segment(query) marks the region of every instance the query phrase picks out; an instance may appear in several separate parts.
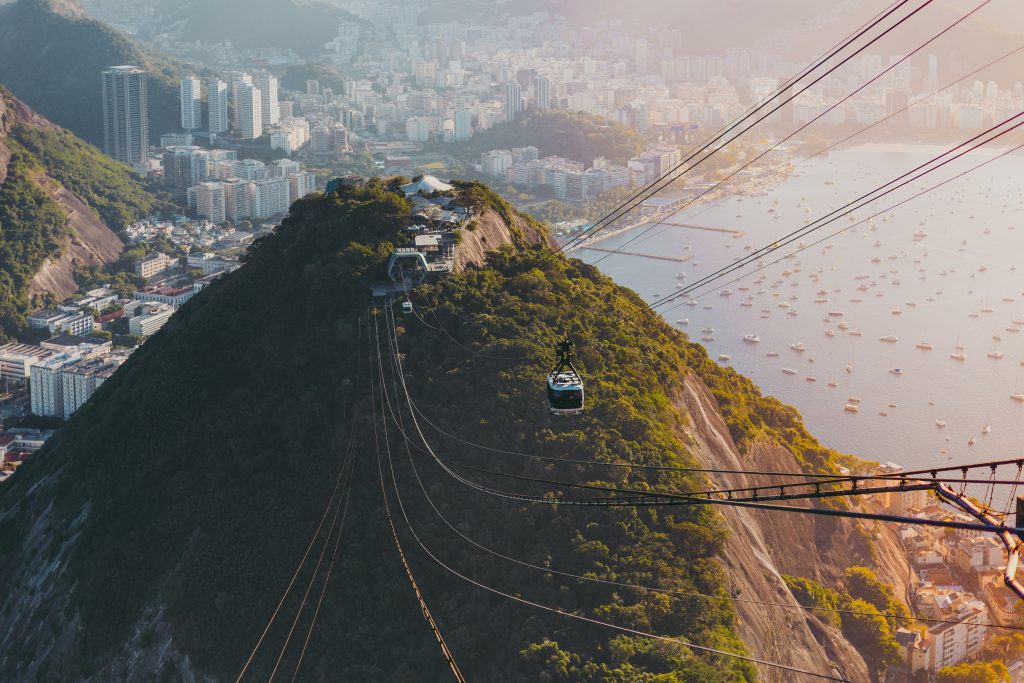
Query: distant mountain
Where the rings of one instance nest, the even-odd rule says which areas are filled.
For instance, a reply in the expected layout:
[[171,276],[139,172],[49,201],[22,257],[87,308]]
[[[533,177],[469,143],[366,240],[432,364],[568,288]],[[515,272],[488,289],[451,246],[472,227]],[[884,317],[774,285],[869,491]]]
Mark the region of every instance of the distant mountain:
[[128,168],[40,116],[0,87],[0,338],[18,333],[24,326],[24,313],[46,296],[60,300],[77,290],[73,274],[76,266],[101,266],[117,260],[124,246],[117,232],[127,223],[159,208],[165,204]]
[[187,40],[201,40],[207,42],[218,42],[229,38],[237,48],[256,48],[269,46],[289,48],[304,56],[315,56],[325,53],[324,44],[336,37],[341,20],[353,20],[352,14],[319,2],[303,0],[284,0],[264,4],[256,10],[250,0],[223,0],[213,3],[203,0],[163,0],[162,5],[164,21],[182,21],[182,36]]
[[161,133],[180,130],[178,80],[187,69],[173,60],[147,51],[127,35],[87,17],[75,0],[18,0],[10,5],[0,6],[0,83],[39,113],[89,142],[102,147],[103,141],[101,71],[112,65],[135,64],[147,69],[151,142],[156,140]]

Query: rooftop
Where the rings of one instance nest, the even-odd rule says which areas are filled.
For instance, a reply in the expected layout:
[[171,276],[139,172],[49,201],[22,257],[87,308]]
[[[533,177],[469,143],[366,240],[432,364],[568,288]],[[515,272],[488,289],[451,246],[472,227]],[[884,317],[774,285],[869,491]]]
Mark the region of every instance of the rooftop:
[[431,175],[425,175],[418,181],[401,186],[402,191],[407,194],[415,194],[421,191],[428,194],[436,191],[443,192],[453,190],[453,186],[443,182]]

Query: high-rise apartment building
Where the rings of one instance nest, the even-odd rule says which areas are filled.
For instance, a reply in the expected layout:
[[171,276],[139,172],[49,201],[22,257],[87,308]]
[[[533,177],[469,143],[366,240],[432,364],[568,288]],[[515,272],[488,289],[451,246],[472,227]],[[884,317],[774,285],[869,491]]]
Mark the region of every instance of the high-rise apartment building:
[[255,182],[254,202],[251,208],[251,215],[256,218],[265,218],[286,213],[290,205],[290,183],[288,178],[268,178]]
[[236,132],[239,136],[245,139],[258,139],[263,133],[262,111],[262,92],[253,85],[242,85],[237,88],[238,96],[235,102]]
[[253,73],[253,85],[260,90],[261,97],[260,102],[261,108],[262,126],[267,127],[277,125],[280,120],[278,97],[278,79],[269,71],[261,70]]
[[505,90],[504,112],[506,121],[510,122],[514,121],[516,117],[522,110],[522,89],[520,85],[517,81],[511,80],[506,83]]
[[214,134],[227,132],[229,127],[228,91],[226,82],[219,79],[212,79],[208,81],[207,92],[209,127],[209,132]]
[[472,112],[467,109],[455,110],[454,117],[454,125],[453,136],[456,141],[468,140],[472,135]]
[[104,152],[117,160],[132,165],[146,163],[149,145],[148,126],[147,85],[146,71],[135,66],[122,65],[112,67],[102,72],[102,92],[104,131]]
[[307,172],[300,171],[288,175],[289,187],[289,202],[292,203],[316,190],[316,178],[314,174]]
[[428,117],[422,116],[415,116],[407,119],[406,124],[406,136],[409,141],[414,142],[427,142],[430,137],[430,129]]
[[210,156],[209,151],[193,146],[174,146],[166,149],[161,160],[165,185],[172,189],[179,197],[183,197],[187,189],[207,179]]
[[198,215],[207,219],[214,223],[223,223],[226,219],[225,196],[224,185],[219,182],[203,182],[188,191],[193,195],[193,199]]
[[225,213],[228,220],[236,221],[248,218],[252,215],[252,206],[255,201],[255,187],[254,183],[236,178],[232,178],[221,183],[224,194]]
[[551,87],[551,83],[549,79],[543,76],[537,76],[534,81],[535,101],[536,110],[543,111],[550,109],[551,96],[550,91]]
[[201,128],[202,124],[201,89],[201,83],[199,79],[193,76],[181,80],[180,87],[181,127],[187,131],[197,130]]

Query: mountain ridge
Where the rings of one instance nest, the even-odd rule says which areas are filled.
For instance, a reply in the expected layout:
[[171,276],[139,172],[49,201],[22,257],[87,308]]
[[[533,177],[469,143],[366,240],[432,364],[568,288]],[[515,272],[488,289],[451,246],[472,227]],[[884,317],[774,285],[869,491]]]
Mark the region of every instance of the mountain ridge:
[[[251,649],[304,549],[352,437],[357,457],[343,551],[304,664],[304,677],[337,680],[439,680],[447,667],[425,625],[384,525],[369,416],[367,291],[410,220],[408,202],[376,179],[363,188],[309,196],[297,202],[277,233],[254,244],[243,267],[195,296],[109,379],[57,435],[0,489],[0,575],[9,589],[0,600],[0,678],[60,680],[233,680]],[[739,459],[731,436],[778,421],[803,438],[798,414],[758,394],[748,380],[720,367],[652,313],[607,333],[601,342],[580,345],[578,362],[588,384],[588,410],[569,422],[546,413],[542,385],[554,342],[567,329],[595,329],[644,302],[582,262],[548,257],[541,228],[521,216],[521,224],[475,228],[490,249],[483,264],[467,258],[462,269],[415,292],[417,306],[435,316],[450,338],[406,316],[394,325],[406,378],[418,404],[440,425],[472,442],[607,463],[686,464],[699,462],[704,425],[714,422],[722,443]],[[424,541],[473,577],[585,615],[706,645],[828,671],[829,658],[814,636],[824,631],[838,666],[854,675],[865,666],[831,625],[797,626],[789,651],[772,641],[761,622],[741,641],[743,626],[726,596],[734,594],[721,557],[731,534],[710,508],[584,510],[504,502],[471,494],[414,452],[427,490],[469,535],[529,562],[602,578],[712,596],[712,600],[571,581],[479,556],[445,534],[417,490],[403,456],[396,461],[404,501]],[[528,680],[749,681],[756,670],[748,663],[546,617],[455,583],[409,545],[409,562],[449,645],[471,680]],[[631,468],[571,468],[494,458],[464,445],[436,442],[441,458],[516,474],[678,491],[707,485],[698,476],[672,472],[648,476]],[[493,222],[516,214],[485,187],[467,183],[456,190]],[[743,595],[795,603],[786,586],[769,586],[755,569]],[[268,631],[268,646],[253,661],[252,676],[269,670],[288,624]],[[797,444],[798,460],[782,440],[778,457],[828,470],[830,457]],[[828,519],[804,521],[803,532],[844,537],[852,528]],[[687,381],[703,396],[700,411],[677,401]],[[289,620],[300,600],[295,593],[283,605]],[[775,575],[774,561],[765,555],[758,563]],[[727,418],[718,405],[734,391]],[[294,650],[283,659],[287,671],[296,662]],[[492,358],[522,356],[512,364]]]
[[11,4],[0,6],[0,83],[40,114],[96,146],[103,147],[101,71],[113,65],[136,64],[148,70],[149,111],[151,142],[158,140],[160,134],[180,130],[178,95],[178,81],[188,70],[182,63],[151,52],[126,35],[89,17],[75,0],[17,0]]

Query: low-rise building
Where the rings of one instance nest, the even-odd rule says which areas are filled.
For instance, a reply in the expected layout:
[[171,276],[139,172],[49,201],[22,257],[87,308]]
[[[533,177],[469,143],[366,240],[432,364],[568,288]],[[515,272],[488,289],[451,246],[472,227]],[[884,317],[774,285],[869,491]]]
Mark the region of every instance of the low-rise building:
[[0,346],[0,383],[17,382],[22,382],[30,378],[32,365],[49,357],[53,352],[40,346],[12,342]]
[[31,329],[47,330],[51,336],[63,333],[74,335],[83,335],[93,331],[94,319],[92,315],[84,313],[73,313],[52,309],[46,309],[30,314],[26,319]]
[[134,266],[135,274],[147,279],[159,274],[176,265],[177,260],[161,252],[152,252],[135,262]]
[[141,290],[134,292],[133,297],[138,301],[170,304],[175,310],[192,298],[195,292],[192,284],[184,286],[178,287],[157,286],[144,288]]
[[77,352],[89,356],[95,356],[109,352],[112,348],[112,343],[106,339],[76,335],[62,334],[40,342],[40,348],[54,353]]
[[39,450],[52,435],[54,431],[25,428],[12,428],[0,436],[0,464],[17,464],[21,462],[29,455]]
[[221,256],[208,252],[190,254],[187,258],[187,264],[189,268],[202,270],[205,276],[221,272],[232,272],[240,267],[238,260]]
[[129,319],[129,333],[138,336],[150,336],[162,327],[173,314],[175,309],[167,304],[147,304],[139,309],[138,314]]

